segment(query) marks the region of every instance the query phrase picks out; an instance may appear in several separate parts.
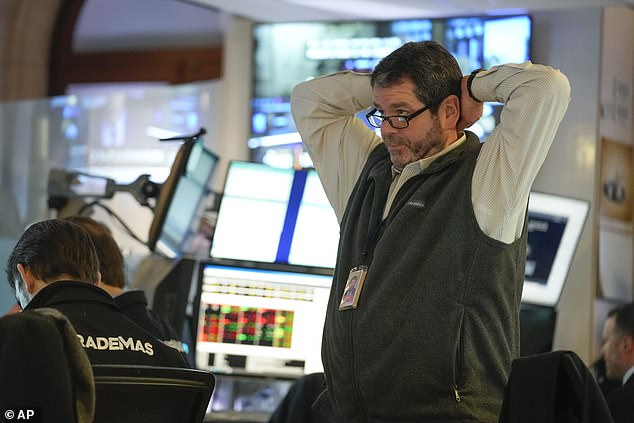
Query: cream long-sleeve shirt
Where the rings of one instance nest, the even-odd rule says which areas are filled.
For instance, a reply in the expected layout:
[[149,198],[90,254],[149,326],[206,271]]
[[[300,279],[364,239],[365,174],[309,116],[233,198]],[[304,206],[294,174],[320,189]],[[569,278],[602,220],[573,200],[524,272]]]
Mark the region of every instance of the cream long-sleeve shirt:
[[[504,243],[511,243],[521,235],[529,192],[536,175],[544,161],[570,100],[570,88],[567,78],[559,71],[546,66],[526,62],[521,64],[500,65],[478,73],[471,86],[474,97],[482,101],[504,103],[499,123],[483,144],[473,175],[472,203],[478,224],[485,234]],[[346,71],[316,78],[299,84],[294,88],[291,100],[292,113],[298,130],[314,164],[337,218],[341,221],[349,197],[370,153],[383,140],[354,114],[371,108],[373,104],[370,75]],[[408,179],[420,173],[434,160],[460,145],[466,138],[462,133],[459,139],[437,154],[409,164],[399,173],[395,171],[384,214],[386,216],[398,191]]]

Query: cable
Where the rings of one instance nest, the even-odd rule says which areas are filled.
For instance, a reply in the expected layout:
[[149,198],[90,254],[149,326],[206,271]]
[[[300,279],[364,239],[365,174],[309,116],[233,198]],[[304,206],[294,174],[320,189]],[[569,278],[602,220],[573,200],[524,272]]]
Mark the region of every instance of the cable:
[[84,211],[93,206],[99,206],[103,209],[123,227],[130,237],[131,236],[135,240],[148,248],[147,242],[140,239],[122,219],[111,209],[107,206],[103,204],[98,200],[96,200],[82,206],[82,207],[77,214],[81,216]]

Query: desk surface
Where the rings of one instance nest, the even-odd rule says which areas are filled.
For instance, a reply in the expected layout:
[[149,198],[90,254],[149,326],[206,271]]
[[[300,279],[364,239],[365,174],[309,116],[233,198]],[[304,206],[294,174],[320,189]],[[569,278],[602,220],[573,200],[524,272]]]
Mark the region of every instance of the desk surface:
[[206,423],[231,423],[235,422],[248,423],[264,423],[268,422],[270,415],[267,413],[241,412],[228,412],[225,411],[221,412],[213,412],[206,415],[204,421]]

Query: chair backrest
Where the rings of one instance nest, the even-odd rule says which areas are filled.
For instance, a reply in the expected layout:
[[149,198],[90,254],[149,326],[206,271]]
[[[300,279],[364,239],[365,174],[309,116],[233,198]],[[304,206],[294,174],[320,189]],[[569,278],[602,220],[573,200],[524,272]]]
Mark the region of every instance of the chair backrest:
[[558,423],[562,422],[609,423],[613,422],[609,409],[596,381],[590,371],[577,354],[571,351],[555,351],[518,358],[513,361],[510,376],[506,387],[498,423]]
[[122,365],[100,365],[94,364],[93,369],[96,392],[96,400],[95,423],[123,423],[127,422],[142,423],[171,423],[175,422],[192,423],[199,423],[203,421],[215,384],[215,379],[212,373],[206,371],[182,368]]

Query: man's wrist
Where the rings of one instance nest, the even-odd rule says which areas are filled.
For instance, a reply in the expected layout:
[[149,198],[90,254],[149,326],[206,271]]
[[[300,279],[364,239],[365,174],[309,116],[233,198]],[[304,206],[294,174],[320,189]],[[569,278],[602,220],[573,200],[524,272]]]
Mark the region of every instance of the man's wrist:
[[482,69],[481,68],[473,71],[472,71],[467,80],[466,87],[467,85],[467,91],[470,97],[474,100],[478,102],[483,102],[480,100],[473,94],[472,89],[472,84],[475,77]]

